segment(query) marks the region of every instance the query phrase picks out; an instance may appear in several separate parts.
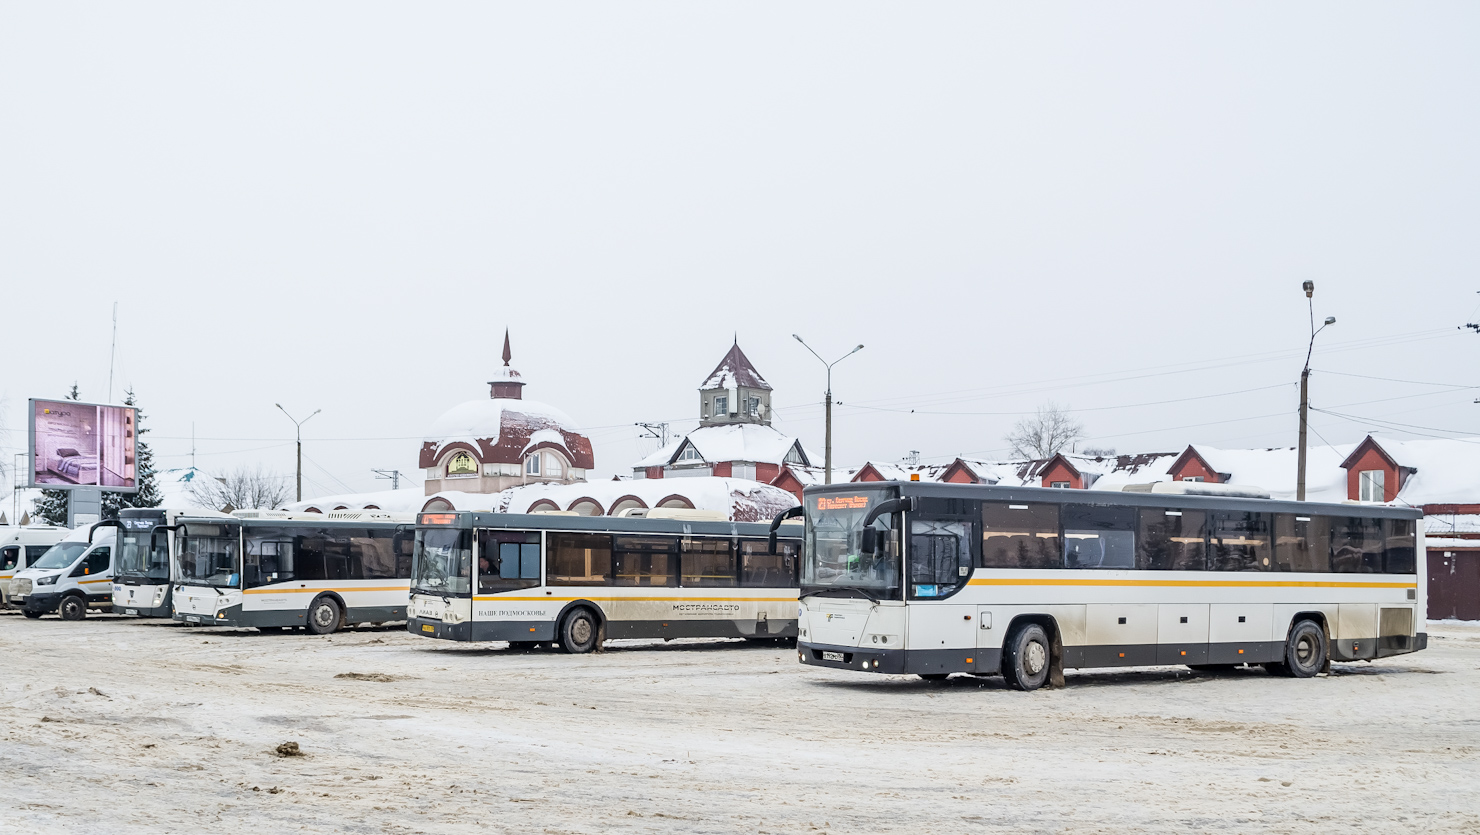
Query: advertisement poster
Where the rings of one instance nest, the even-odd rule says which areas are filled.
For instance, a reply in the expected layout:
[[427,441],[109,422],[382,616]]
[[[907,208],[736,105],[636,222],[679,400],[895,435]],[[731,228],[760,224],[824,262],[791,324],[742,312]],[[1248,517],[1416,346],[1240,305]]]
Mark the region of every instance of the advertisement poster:
[[117,492],[131,492],[137,490],[135,453],[137,414],[133,407],[90,404],[67,400],[32,400],[30,412],[31,461],[31,486],[64,489],[86,486]]

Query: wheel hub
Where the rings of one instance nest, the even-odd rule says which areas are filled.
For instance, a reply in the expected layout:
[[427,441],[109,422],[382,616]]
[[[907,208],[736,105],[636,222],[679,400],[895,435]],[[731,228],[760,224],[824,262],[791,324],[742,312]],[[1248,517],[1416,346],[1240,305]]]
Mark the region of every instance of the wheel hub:
[[592,625],[589,619],[583,617],[576,620],[571,627],[571,636],[574,641],[579,644],[584,644],[589,641],[593,633]]
[[1046,653],[1042,643],[1032,642],[1028,644],[1024,656],[1024,665],[1028,673],[1035,676],[1043,670],[1046,663]]

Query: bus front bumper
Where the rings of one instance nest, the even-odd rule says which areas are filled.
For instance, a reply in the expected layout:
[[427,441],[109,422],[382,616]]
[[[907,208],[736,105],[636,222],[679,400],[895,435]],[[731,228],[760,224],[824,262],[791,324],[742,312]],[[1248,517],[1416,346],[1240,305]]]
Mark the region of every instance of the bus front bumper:
[[890,674],[913,674],[924,675],[958,673],[996,673],[1000,667],[1001,651],[994,649],[951,649],[929,650],[889,649],[869,647],[850,647],[810,643],[798,641],[799,663],[815,666]]
[[244,627],[254,627],[259,624],[255,622],[244,622],[242,606],[238,604],[218,611],[213,615],[175,612],[174,619],[193,626]]
[[437,620],[409,617],[407,629],[410,633],[418,636],[436,638],[457,641],[472,641],[472,622],[450,624]]

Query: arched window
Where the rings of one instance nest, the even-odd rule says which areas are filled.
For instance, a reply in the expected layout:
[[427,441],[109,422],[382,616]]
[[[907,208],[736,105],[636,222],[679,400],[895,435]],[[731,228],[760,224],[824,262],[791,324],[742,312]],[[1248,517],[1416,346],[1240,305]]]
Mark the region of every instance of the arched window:
[[604,515],[604,511],[600,504],[593,499],[586,497],[582,497],[571,504],[567,509],[583,516],[599,516]]
[[562,477],[564,470],[564,464],[561,456],[556,453],[550,452],[546,454],[547,459],[545,463],[545,476],[552,478],[558,478]]
[[525,473],[529,476],[537,476],[541,475],[540,453],[536,452],[529,455],[525,461]]
[[478,463],[472,455],[465,451],[458,451],[448,459],[446,467],[446,476],[450,478],[458,478],[473,477],[478,474]]

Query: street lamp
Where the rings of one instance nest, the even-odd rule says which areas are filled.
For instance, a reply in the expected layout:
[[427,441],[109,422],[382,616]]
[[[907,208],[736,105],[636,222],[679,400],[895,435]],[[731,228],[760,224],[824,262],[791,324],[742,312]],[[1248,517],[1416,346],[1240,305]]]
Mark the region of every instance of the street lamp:
[[860,344],[846,354],[830,363],[825,360],[814,350],[796,333],[792,336],[824,364],[827,374],[827,386],[825,396],[825,419],[826,423],[825,438],[825,484],[832,484],[832,425],[831,368],[844,359],[863,349],[864,345]]
[[322,410],[317,410],[301,421],[295,419],[279,404],[274,404],[295,423],[297,450],[296,501],[302,501],[302,457],[301,434],[301,426]]
[[1301,377],[1299,427],[1297,489],[1296,494],[1297,501],[1304,501],[1306,492],[1307,448],[1308,408],[1308,380],[1310,372],[1310,361],[1313,350],[1313,344],[1317,334],[1328,326],[1335,324],[1336,320],[1334,316],[1326,317],[1322,326],[1318,328],[1314,325],[1313,302],[1314,281],[1306,280],[1302,285],[1308,300],[1311,332],[1307,355]]

